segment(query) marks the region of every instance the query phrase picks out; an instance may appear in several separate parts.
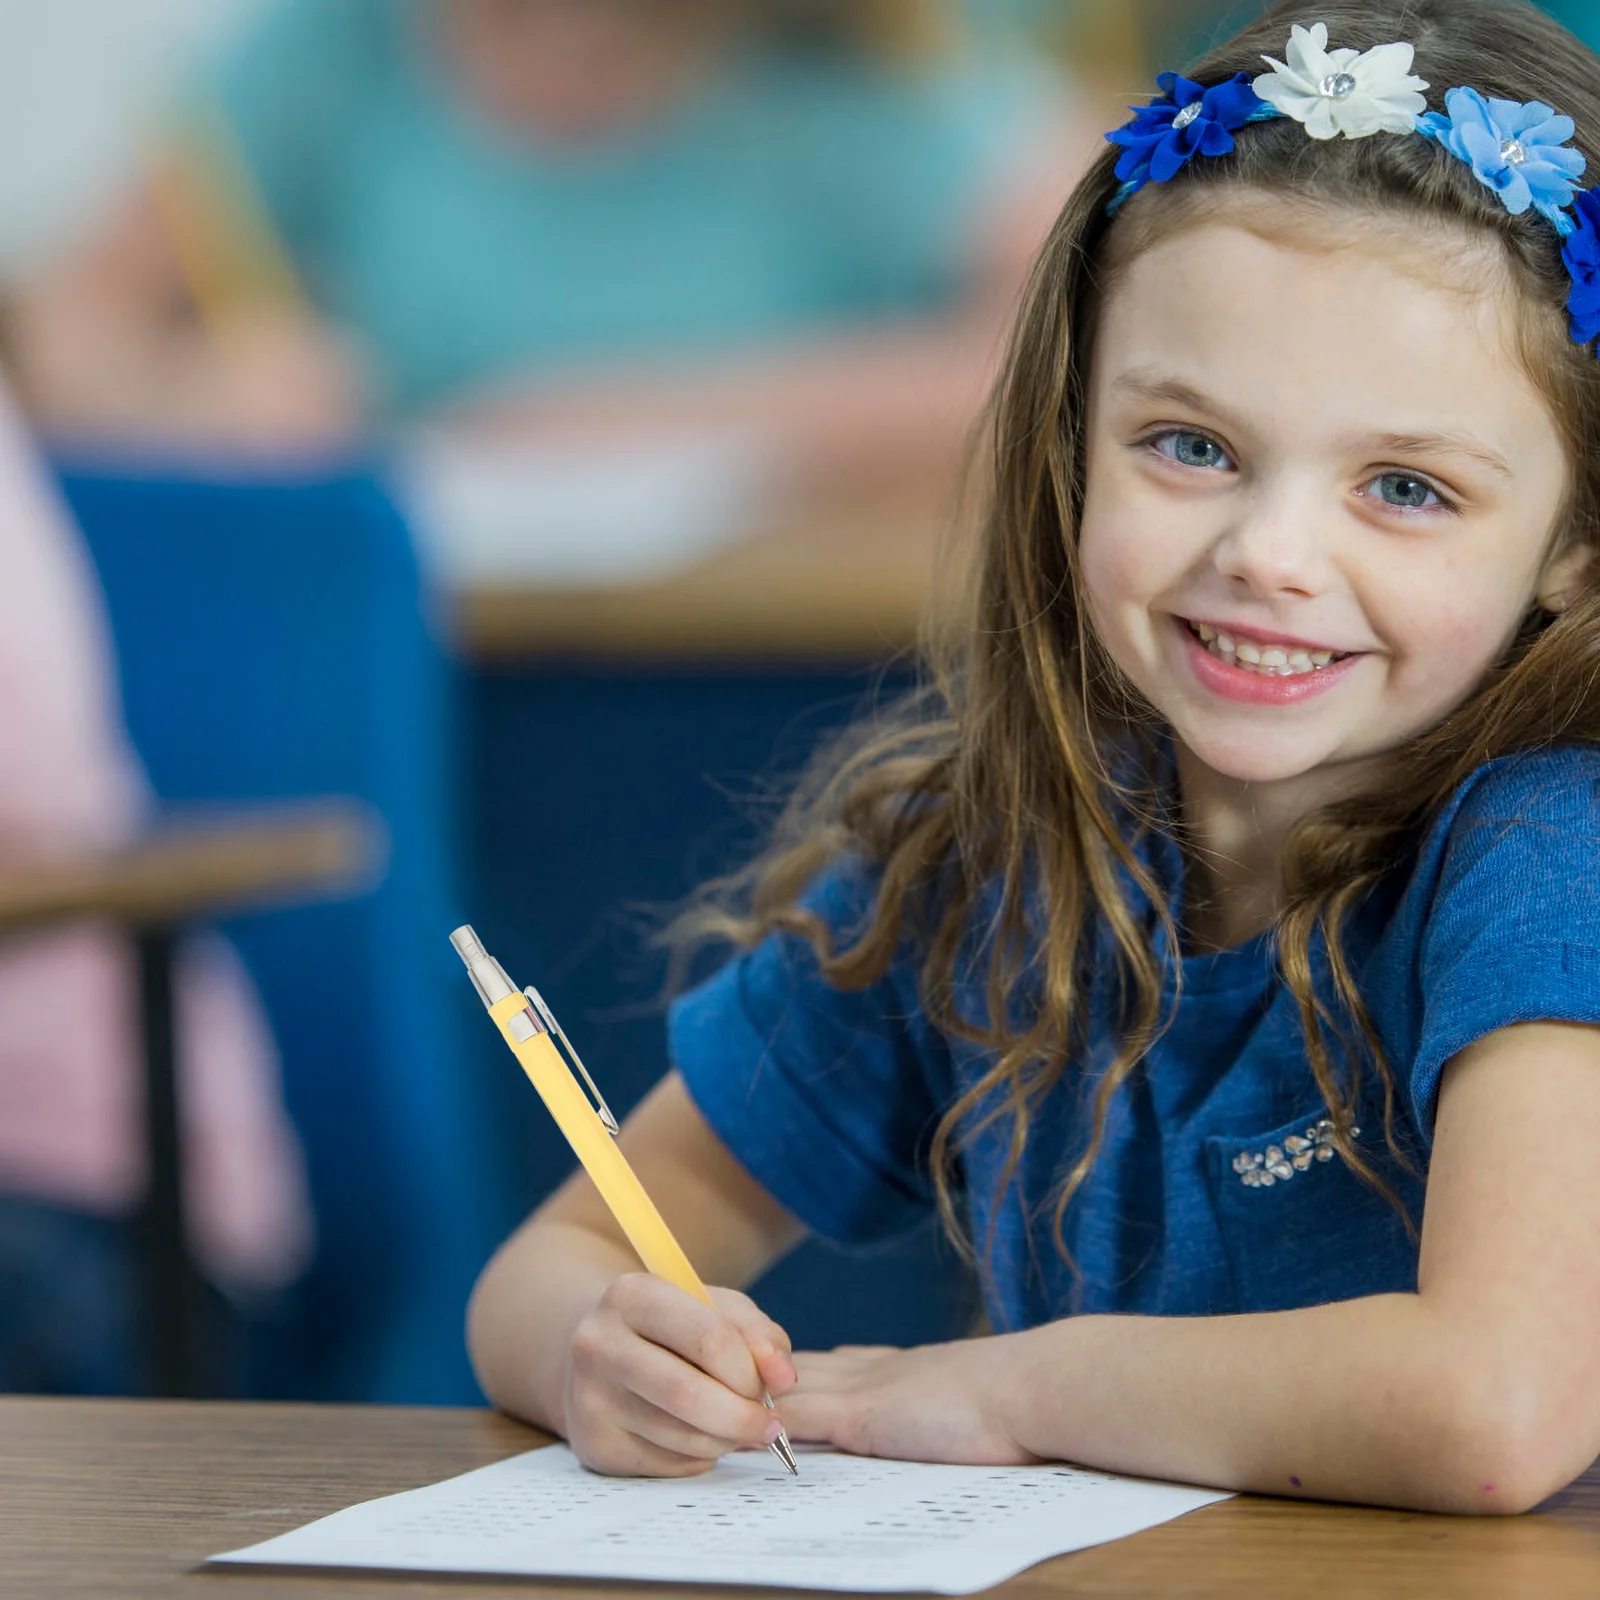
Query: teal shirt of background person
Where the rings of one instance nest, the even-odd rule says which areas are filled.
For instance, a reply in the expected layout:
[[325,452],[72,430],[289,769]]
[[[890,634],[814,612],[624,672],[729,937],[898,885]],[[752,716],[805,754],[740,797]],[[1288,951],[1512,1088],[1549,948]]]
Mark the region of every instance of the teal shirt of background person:
[[376,367],[382,407],[397,414],[423,409],[479,386],[608,359],[656,360],[709,353],[854,322],[935,309],[956,299],[970,270],[980,209],[1007,151],[1047,100],[1045,82],[1019,63],[980,52],[948,65],[899,69],[830,57],[741,56],[709,89],[639,134],[585,147],[546,147],[487,126],[460,97],[428,53],[429,0],[289,0],[270,11],[216,73],[211,89],[316,305],[363,340]]
[[[1592,49],[1600,50],[1600,0],[1542,0],[1541,7],[1566,27]],[[1600,174],[1590,174],[1591,178],[1600,180]]]

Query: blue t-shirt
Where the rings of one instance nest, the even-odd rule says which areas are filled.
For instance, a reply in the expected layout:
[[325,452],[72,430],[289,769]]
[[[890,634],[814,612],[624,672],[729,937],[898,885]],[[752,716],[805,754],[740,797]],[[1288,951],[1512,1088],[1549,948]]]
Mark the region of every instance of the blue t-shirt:
[[[996,1203],[1012,1123],[1007,1111],[962,1156],[958,1202],[981,1255],[996,1229],[988,1312],[997,1331],[1036,1325],[1076,1311],[1200,1316],[1283,1309],[1416,1287],[1417,1248],[1392,1206],[1339,1160],[1319,1157],[1321,1105],[1307,1059],[1297,1011],[1264,934],[1230,951],[1182,958],[1182,992],[1172,1024],[1114,1100],[1101,1153],[1064,1217],[1063,1237],[1083,1276],[1076,1278],[1053,1242],[1054,1193],[1087,1139],[1094,1076],[1112,1056],[1110,972],[1091,973],[1088,1048],[1037,1107],[1012,1188]],[[1504,758],[1474,773],[1349,928],[1344,947],[1397,1082],[1396,1135],[1424,1173],[1443,1066],[1470,1042],[1514,1022],[1549,1019],[1600,1025],[1600,751],[1565,748]],[[990,1064],[982,1049],[936,1032],[919,1005],[917,954],[908,948],[869,990],[842,994],[824,981],[804,940],[775,934],[675,1003],[669,1021],[672,1060],[709,1124],[746,1169],[814,1233],[849,1246],[890,1239],[917,1226],[935,1206],[926,1150],[937,1118]],[[818,879],[808,900],[846,941],[863,925],[874,887],[870,873],[845,862]],[[1422,1184],[1387,1156],[1376,1077],[1369,1069],[1357,1113],[1360,1148],[1421,1221]],[[1170,841],[1157,842],[1150,858],[1163,888],[1181,905],[1181,857]],[[981,1015],[980,996],[970,994],[960,1012]]]
[[978,216],[1016,140],[1046,105],[1046,79],[1009,59],[985,54],[935,69],[901,72],[829,57],[740,56],[693,97],[646,128],[605,141],[561,146],[490,126],[444,74],[431,33],[437,0],[281,0],[219,70],[210,91],[316,304],[358,334],[377,362],[384,401],[396,411],[426,406],[480,382],[544,373],[590,361],[690,356],[859,320],[936,310],[957,296],[973,274]]

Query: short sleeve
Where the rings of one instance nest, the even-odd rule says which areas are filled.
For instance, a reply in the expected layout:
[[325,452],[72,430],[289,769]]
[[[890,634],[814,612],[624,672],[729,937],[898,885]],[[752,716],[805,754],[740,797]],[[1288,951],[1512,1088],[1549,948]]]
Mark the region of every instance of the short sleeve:
[[[729,962],[712,979],[674,1002],[668,1020],[671,1059],[696,1104],[722,1142],[753,1177],[812,1231],[839,1244],[867,1246],[908,1233],[926,1218],[935,1203],[925,1155],[943,1098],[941,1084],[948,1074],[947,1052],[915,1002],[914,973],[901,963],[865,991],[842,992],[825,980],[807,940],[777,933]],[[842,864],[823,874],[804,899],[847,944],[870,914],[873,878],[855,866]]]
[[1420,1037],[1411,1072],[1412,1113],[1430,1141],[1441,1073],[1451,1058],[1474,1041],[1515,1022],[1556,1021],[1600,1025],[1600,752],[1568,748],[1509,758],[1480,769],[1461,798],[1446,835],[1438,884],[1421,938],[1419,965],[1422,1011]]

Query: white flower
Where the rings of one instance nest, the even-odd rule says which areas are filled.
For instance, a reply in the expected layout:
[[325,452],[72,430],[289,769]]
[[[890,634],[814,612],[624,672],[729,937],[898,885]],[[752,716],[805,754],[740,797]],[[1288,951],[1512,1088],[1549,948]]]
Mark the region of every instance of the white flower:
[[1304,125],[1309,136],[1319,139],[1366,136],[1381,131],[1412,132],[1427,103],[1420,92],[1430,85],[1410,73],[1415,51],[1410,43],[1383,44],[1361,53],[1351,49],[1327,50],[1328,29],[1319,22],[1308,30],[1295,24],[1286,51],[1287,63],[1263,56],[1276,70],[1255,77],[1252,85],[1257,96]]

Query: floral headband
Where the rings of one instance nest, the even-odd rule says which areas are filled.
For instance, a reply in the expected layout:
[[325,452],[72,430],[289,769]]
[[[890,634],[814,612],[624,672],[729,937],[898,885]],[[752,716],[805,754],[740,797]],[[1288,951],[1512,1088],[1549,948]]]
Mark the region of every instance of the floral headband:
[[1408,43],[1381,44],[1362,53],[1348,48],[1329,51],[1327,25],[1293,26],[1284,62],[1263,56],[1274,70],[1252,78],[1244,72],[1208,88],[1169,71],[1157,77],[1162,93],[1106,138],[1124,149],[1114,171],[1122,183],[1106,210],[1111,216],[1145,184],[1166,182],[1197,155],[1220,156],[1234,150],[1234,132],[1249,123],[1287,117],[1302,123],[1312,139],[1358,138],[1381,132],[1422,133],[1471,166],[1479,182],[1496,193],[1508,212],[1517,216],[1531,208],[1550,221],[1563,243],[1562,257],[1573,283],[1567,305],[1572,341],[1586,346],[1600,336],[1600,186],[1579,192],[1576,181],[1585,171],[1586,157],[1569,145],[1576,124],[1546,104],[1487,98],[1469,87],[1452,88],[1445,96],[1447,114],[1427,112],[1423,93],[1430,85],[1411,73],[1415,47]]

